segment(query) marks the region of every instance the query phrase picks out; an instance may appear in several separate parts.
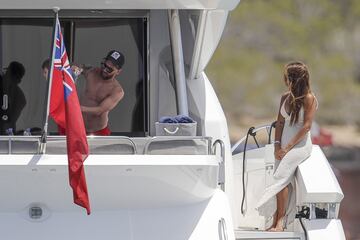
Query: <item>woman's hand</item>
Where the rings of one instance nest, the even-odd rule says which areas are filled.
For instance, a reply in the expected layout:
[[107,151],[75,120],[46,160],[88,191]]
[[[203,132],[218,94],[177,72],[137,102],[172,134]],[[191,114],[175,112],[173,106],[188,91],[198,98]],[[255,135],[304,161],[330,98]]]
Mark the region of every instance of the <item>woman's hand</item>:
[[278,159],[282,160],[287,153],[288,151],[285,149],[280,149],[278,155],[279,153],[279,155],[280,158]]
[[275,149],[274,153],[275,159],[280,160],[281,160],[280,153],[281,147],[275,147]]
[[275,149],[275,158],[278,160],[282,160],[284,157],[289,151],[287,148],[283,149],[281,148],[277,148],[279,149]]

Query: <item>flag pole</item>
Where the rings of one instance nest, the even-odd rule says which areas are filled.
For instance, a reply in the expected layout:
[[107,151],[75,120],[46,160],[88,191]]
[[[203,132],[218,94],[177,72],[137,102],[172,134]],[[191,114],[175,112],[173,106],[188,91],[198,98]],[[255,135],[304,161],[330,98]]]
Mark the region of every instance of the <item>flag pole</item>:
[[48,133],[48,126],[49,112],[50,106],[51,90],[53,78],[54,60],[55,56],[55,52],[56,38],[58,29],[57,29],[58,13],[60,9],[59,7],[53,7],[53,10],[55,14],[54,29],[53,39],[52,46],[52,52],[50,64],[50,67],[48,75],[48,81],[47,102],[45,120],[42,136],[41,135],[40,152],[41,154],[45,154],[46,150],[47,137]]

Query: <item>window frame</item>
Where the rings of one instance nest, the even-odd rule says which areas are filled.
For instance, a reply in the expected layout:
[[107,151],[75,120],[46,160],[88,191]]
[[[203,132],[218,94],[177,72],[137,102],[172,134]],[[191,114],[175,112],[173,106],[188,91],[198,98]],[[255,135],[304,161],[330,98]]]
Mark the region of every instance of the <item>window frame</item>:
[[[133,18],[142,19],[144,24],[143,29],[143,55],[144,70],[143,75],[144,87],[143,92],[144,96],[143,101],[143,116],[144,114],[143,128],[142,132],[120,132],[112,134],[116,136],[141,137],[146,137],[150,135],[150,93],[149,89],[150,83],[150,75],[149,71],[150,67],[150,50],[149,31],[150,23],[149,25],[150,13],[146,10],[68,10],[67,9],[59,11],[59,18],[61,22],[64,21],[70,22],[70,29],[66,29],[65,24],[63,27],[66,33],[64,41],[68,43],[66,46],[70,61],[72,61],[74,57],[75,46],[74,35],[75,28],[74,23],[71,19],[75,20],[80,19],[126,19]],[[54,12],[51,10],[4,10],[0,10],[0,20],[15,19],[54,19]],[[49,48],[49,57],[52,50]]]

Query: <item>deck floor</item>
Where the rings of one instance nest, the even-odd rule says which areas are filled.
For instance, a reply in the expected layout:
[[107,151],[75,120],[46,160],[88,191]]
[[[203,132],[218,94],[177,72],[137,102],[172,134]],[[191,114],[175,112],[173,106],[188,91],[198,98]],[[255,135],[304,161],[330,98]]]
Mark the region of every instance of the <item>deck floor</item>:
[[257,231],[245,231],[235,230],[235,235],[236,239],[240,240],[251,239],[269,239],[276,240],[274,239],[288,240],[292,240],[297,239],[295,240],[300,240],[304,239],[302,235],[303,234],[291,232],[277,232]]

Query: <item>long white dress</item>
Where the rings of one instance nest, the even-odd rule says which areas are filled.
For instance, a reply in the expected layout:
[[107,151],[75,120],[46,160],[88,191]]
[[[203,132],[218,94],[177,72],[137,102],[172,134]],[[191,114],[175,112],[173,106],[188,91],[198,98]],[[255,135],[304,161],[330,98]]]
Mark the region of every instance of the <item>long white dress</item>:
[[[294,175],[298,165],[310,156],[312,149],[312,143],[310,133],[309,131],[301,141],[292,148],[284,157],[281,161],[276,159],[275,160],[275,169],[273,177],[273,183],[265,189],[265,192],[258,202],[256,208],[259,212],[260,215],[265,216],[268,220],[272,217],[276,210],[275,200],[276,202],[276,194],[278,193],[287,186],[289,186],[289,191],[288,202],[286,207],[285,224],[291,223],[295,218],[295,200],[296,202],[295,193]],[[299,122],[291,126],[290,121],[290,117],[285,108],[286,99],[281,107],[280,111],[281,115],[285,118],[285,122],[281,139],[281,147],[284,148],[298,132],[303,127],[304,121],[304,111],[302,107],[299,111]],[[318,105],[317,100],[315,100],[317,105]]]

